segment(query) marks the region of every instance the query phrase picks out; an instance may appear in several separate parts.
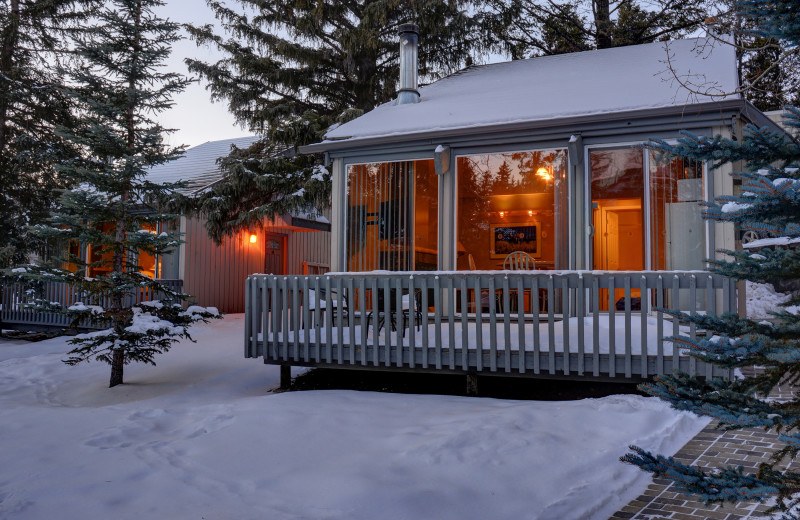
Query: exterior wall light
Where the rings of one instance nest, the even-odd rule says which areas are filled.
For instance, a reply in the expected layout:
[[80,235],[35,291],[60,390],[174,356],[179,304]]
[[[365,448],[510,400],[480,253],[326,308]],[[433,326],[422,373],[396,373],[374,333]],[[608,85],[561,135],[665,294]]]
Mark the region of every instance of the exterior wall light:
[[251,234],[249,240],[250,243],[253,244],[257,242],[257,235],[255,234]]

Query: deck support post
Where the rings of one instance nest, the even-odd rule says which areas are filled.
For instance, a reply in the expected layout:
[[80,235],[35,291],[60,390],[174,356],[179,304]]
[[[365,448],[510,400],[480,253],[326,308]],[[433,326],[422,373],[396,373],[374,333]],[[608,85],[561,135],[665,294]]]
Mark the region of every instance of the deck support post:
[[280,367],[280,390],[288,390],[291,385],[291,365],[281,364]]
[[468,373],[466,376],[466,395],[476,397],[478,396],[478,377],[477,373]]

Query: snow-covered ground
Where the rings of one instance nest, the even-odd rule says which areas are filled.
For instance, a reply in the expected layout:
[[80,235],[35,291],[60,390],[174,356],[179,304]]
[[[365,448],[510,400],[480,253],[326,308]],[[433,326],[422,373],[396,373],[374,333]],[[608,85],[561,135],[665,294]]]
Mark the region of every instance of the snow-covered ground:
[[67,349],[64,338],[35,343],[0,340],[0,519],[31,519],[307,519],[605,519],[645,489],[650,476],[617,460],[631,443],[663,453],[674,453],[705,424],[706,420],[671,410],[659,400],[628,395],[568,402],[542,402],[344,391],[268,393],[278,382],[278,368],[243,358],[241,314],[194,329],[198,344],[182,343],[157,359],[158,367],[128,365],[125,385],[108,390],[109,366],[95,363],[70,367],[60,363]]
[[796,306],[782,307],[781,305],[790,299],[790,295],[778,292],[776,292],[772,284],[762,284],[746,281],[746,305],[748,318],[757,319],[767,319],[775,317],[771,312],[775,312],[786,311],[795,313],[800,312],[800,307]]

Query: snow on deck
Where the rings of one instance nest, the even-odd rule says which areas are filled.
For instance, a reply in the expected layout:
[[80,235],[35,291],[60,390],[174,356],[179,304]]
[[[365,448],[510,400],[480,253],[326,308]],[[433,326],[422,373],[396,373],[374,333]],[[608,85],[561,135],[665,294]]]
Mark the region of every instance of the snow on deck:
[[[328,131],[326,140],[373,137],[520,122],[539,121],[677,106],[729,99],[738,99],[739,95],[725,95],[735,91],[738,85],[734,47],[699,38],[549,56],[471,67],[421,88],[420,103],[397,105],[393,100],[352,121]],[[679,84],[669,66],[686,82],[694,88],[714,96],[694,94]]]
[[[405,347],[410,346],[414,334],[413,345],[420,348],[423,344],[423,334],[427,333],[428,345],[432,348],[438,344],[443,348],[462,348],[464,332],[461,321],[455,321],[452,345],[448,321],[441,322],[441,337],[437,336],[432,318],[426,330],[421,327],[411,332],[407,329],[401,343]],[[593,334],[593,317],[573,318],[568,319],[568,339],[570,352],[578,352],[579,320],[583,320],[584,353],[595,353]],[[343,344],[349,345],[352,334],[355,345],[362,345],[362,327],[357,325],[353,327],[331,328],[332,344],[338,344],[340,332]],[[599,343],[596,351],[601,354],[610,354],[610,316],[601,314],[598,318]],[[656,355],[659,338],[656,317],[646,317],[646,328],[647,354]],[[631,354],[638,355],[642,353],[641,319],[637,315],[630,321]],[[625,352],[626,325],[624,315],[616,315],[614,323],[615,353]],[[550,349],[550,333],[548,321],[544,320],[538,325],[539,351],[547,353]],[[552,342],[554,352],[564,352],[564,323],[558,320],[554,325]],[[529,322],[524,325],[523,337],[525,344],[524,351],[534,352],[534,324]],[[510,351],[520,351],[519,327],[516,321],[510,321]],[[663,320],[663,337],[689,333],[689,327],[681,326],[676,330],[672,321]],[[327,344],[327,332],[324,326],[320,328],[318,340],[316,330],[309,326],[308,337],[310,343]],[[506,350],[504,322],[500,320],[496,325],[495,337],[498,350]],[[470,322],[467,327],[467,343],[469,350],[477,349],[477,325]],[[480,338],[483,351],[489,349],[491,338],[491,325],[483,321]],[[305,342],[306,330],[288,332],[285,339],[292,345],[296,337],[298,342]],[[374,327],[371,323],[367,330],[367,346],[374,345]],[[378,337],[378,345],[387,344],[387,328],[383,326]],[[268,333],[268,341],[283,342],[284,333]],[[672,343],[664,342],[663,353],[672,356]],[[390,330],[392,344],[397,345],[397,336],[403,334]],[[262,333],[257,340],[262,341]]]

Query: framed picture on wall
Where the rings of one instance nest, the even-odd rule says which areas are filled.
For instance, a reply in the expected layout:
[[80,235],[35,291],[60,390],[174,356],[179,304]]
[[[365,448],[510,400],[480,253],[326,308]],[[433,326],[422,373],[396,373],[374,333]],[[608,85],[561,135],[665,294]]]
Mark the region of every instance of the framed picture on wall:
[[531,221],[531,222],[508,224],[497,224],[491,225],[491,242],[490,246],[491,258],[504,258],[510,253],[516,251],[522,251],[529,254],[534,257],[541,257],[541,249],[539,241],[540,237],[541,227],[539,221]]

